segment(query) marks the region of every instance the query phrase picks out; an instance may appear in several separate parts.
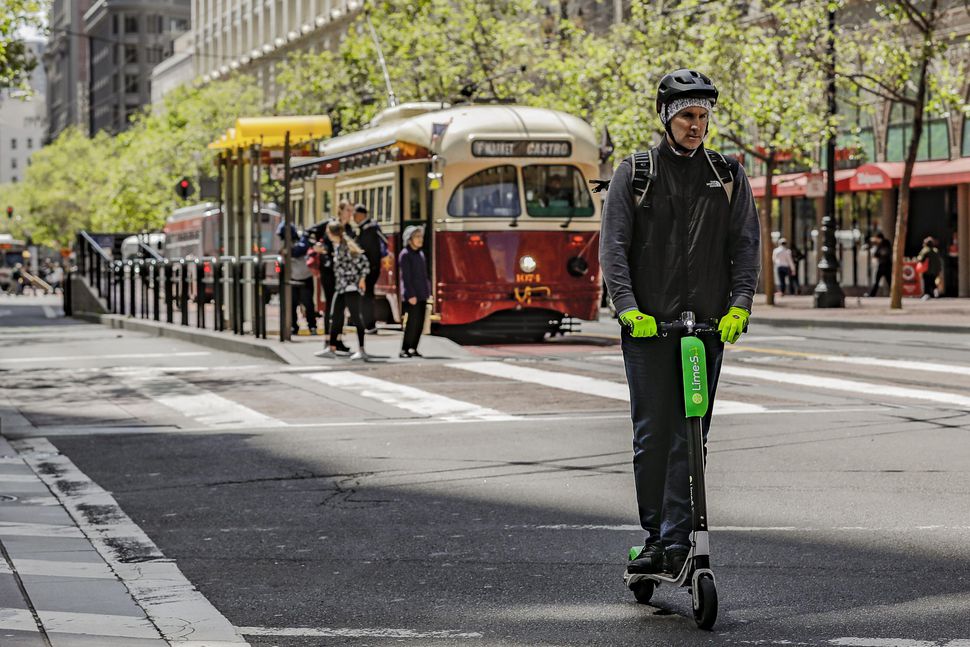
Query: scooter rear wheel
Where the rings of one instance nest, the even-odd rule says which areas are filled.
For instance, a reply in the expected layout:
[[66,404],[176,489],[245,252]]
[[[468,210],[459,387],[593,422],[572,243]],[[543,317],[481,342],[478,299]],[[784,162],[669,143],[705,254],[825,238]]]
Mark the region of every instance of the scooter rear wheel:
[[641,604],[648,604],[650,601],[655,590],[655,582],[648,580],[640,581],[630,587],[637,602]]
[[696,590],[692,591],[695,597],[693,615],[698,628],[705,630],[711,630],[716,622],[718,610],[718,600],[716,586],[714,580],[708,576],[703,575],[698,578]]

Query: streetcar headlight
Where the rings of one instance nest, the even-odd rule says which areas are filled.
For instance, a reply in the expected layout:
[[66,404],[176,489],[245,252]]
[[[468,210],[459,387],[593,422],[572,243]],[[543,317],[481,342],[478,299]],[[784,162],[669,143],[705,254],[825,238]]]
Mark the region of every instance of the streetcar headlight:
[[533,273],[537,268],[537,262],[531,255],[526,255],[520,258],[519,263],[520,269],[525,273]]

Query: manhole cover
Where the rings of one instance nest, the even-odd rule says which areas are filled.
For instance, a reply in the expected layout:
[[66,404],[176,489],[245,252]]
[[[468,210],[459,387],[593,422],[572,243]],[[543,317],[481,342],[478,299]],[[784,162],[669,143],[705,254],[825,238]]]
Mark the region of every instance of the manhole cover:
[[16,496],[8,495],[0,495],[0,501],[8,502],[12,501],[16,501],[18,500]]

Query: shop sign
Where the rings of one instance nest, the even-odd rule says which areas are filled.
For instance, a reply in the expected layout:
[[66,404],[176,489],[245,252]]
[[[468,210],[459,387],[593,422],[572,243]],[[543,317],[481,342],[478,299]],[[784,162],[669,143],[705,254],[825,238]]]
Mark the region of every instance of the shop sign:
[[868,168],[864,166],[859,168],[850,180],[850,189],[854,191],[865,191],[889,189],[892,188],[892,182],[888,175],[884,173],[881,169],[872,167]]
[[806,189],[805,196],[808,198],[818,198],[826,196],[826,179],[824,173],[809,173],[806,177]]

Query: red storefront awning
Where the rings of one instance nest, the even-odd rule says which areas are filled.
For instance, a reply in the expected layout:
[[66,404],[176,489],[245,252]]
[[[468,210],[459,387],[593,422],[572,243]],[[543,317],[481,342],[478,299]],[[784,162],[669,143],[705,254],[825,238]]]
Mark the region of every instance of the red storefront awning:
[[[847,169],[836,171],[836,192],[887,190],[900,185],[903,176],[904,162],[880,162],[866,164],[854,169]],[[911,184],[911,188],[927,188],[949,186],[970,183],[970,156],[953,160],[933,161],[920,161],[915,164]],[[808,182],[809,172],[775,176],[774,193],[776,197],[805,197]],[[751,178],[751,185],[755,198],[764,197],[765,185],[765,177]]]
[[[798,173],[775,176],[773,186],[773,196],[778,197],[805,197],[811,173],[802,172]],[[849,181],[855,175],[856,169],[836,170],[836,192],[844,192],[849,190]],[[752,187],[753,195],[757,198],[763,198],[765,193],[765,180],[764,175],[756,178],[752,178],[750,182]],[[824,182],[827,177],[827,173],[823,172],[819,174]]]

